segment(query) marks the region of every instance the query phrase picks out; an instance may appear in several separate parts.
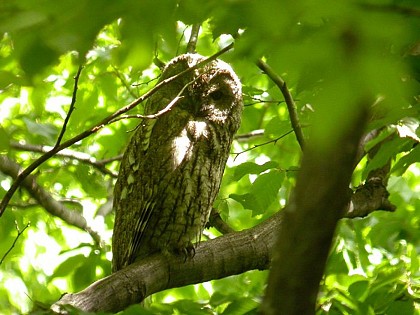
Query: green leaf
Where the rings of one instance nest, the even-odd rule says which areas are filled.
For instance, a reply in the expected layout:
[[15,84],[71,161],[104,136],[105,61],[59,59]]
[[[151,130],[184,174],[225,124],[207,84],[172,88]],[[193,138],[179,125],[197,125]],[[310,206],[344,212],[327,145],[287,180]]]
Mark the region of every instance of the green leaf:
[[263,174],[257,177],[253,184],[249,193],[241,195],[237,194],[230,194],[229,197],[237,201],[242,204],[245,209],[249,209],[253,211],[253,216],[264,213],[277,199],[278,192],[280,188],[284,178],[284,173],[279,171],[271,171],[271,172]]
[[225,315],[237,315],[250,314],[250,312],[253,314],[257,314],[257,309],[259,308],[260,304],[252,299],[250,298],[240,298],[242,299],[235,300],[231,303],[228,306],[222,314]]
[[53,125],[50,124],[38,123],[26,117],[23,118],[23,119],[27,127],[29,133],[34,135],[38,135],[41,136],[46,139],[50,142],[54,142],[58,133],[58,132],[57,128]]
[[393,173],[395,173],[395,175],[400,176],[404,174],[409,166],[415,163],[416,163],[420,162],[420,145],[416,145],[408,154],[400,158],[397,162],[393,167],[391,171]]
[[367,166],[364,172],[364,179],[370,171],[380,168],[386,164],[390,159],[394,158],[396,154],[405,151],[409,147],[413,140],[409,139],[397,137],[386,142],[381,145],[378,151],[373,158],[369,161]]
[[9,149],[10,148],[9,137],[7,133],[3,127],[1,125],[0,128],[0,152],[7,152]]
[[261,165],[257,164],[253,162],[246,162],[239,165],[234,168],[233,180],[236,181],[240,180],[242,177],[248,174],[259,174],[269,169],[277,168],[278,164],[278,163],[273,161],[269,161]]
[[364,301],[365,300],[369,293],[369,285],[370,287],[369,281],[363,280],[365,281],[358,281],[351,284],[348,289],[350,295],[356,300],[360,301]]
[[58,277],[66,277],[73,273],[77,267],[84,263],[86,261],[86,257],[82,254],[78,254],[67,259],[56,268],[52,276],[53,278]]
[[413,301],[409,300],[407,301],[394,301],[387,310],[386,314],[389,315],[409,315],[416,314],[416,310],[413,304]]
[[76,168],[76,175],[84,191],[92,198],[100,198],[106,195],[106,189],[104,185],[104,181],[100,179],[102,178],[97,173],[93,171],[92,167],[88,166],[84,164],[79,164]]
[[156,313],[150,310],[145,309],[144,307],[139,304],[136,304],[132,305],[120,313],[118,314],[123,315],[152,315],[156,314]]
[[213,308],[231,301],[231,297],[218,291],[215,291],[212,295],[210,299],[209,304],[213,306]]
[[94,281],[96,273],[96,259],[91,259],[91,255],[89,257],[84,259],[83,263],[78,266],[80,267],[75,268],[72,280],[73,280],[73,284],[76,291],[77,291],[81,290],[85,288]]
[[24,80],[21,78],[12,73],[13,72],[1,70],[0,73],[0,90],[4,89],[11,84],[24,84]]
[[292,129],[290,122],[291,121],[285,120],[281,120],[277,117],[275,117],[266,125],[265,130],[265,136],[271,136],[275,138],[288,134]]
[[33,76],[39,73],[58,59],[58,52],[51,48],[42,38],[35,36],[31,37],[29,34],[25,43],[20,43],[23,47],[22,51],[20,55],[20,63],[23,69],[29,76]]
[[184,299],[171,303],[171,304],[178,312],[176,313],[181,314],[202,315],[209,315],[208,311],[204,308],[202,304],[188,299]]

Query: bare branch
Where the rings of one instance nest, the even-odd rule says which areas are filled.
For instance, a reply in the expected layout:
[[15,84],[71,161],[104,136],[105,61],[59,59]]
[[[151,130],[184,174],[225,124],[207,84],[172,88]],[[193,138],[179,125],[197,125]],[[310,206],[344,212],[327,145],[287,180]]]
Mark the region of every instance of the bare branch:
[[285,99],[287,106],[292,126],[296,136],[298,143],[303,151],[305,140],[303,135],[302,128],[299,121],[296,105],[290,92],[287,87],[286,83],[280,76],[275,73],[269,65],[260,59],[257,63],[257,65],[278,87],[282,93]]
[[270,247],[274,242],[273,232],[277,221],[273,218],[252,229],[236,233],[230,233],[218,238],[201,243],[197,246],[194,258],[185,260],[180,256],[158,254],[137,262],[103,279],[96,282],[81,292],[74,294],[66,294],[50,308],[59,314],[66,314],[65,305],[71,305],[85,311],[105,311],[116,312],[124,309],[132,304],[138,303],[151,294],[170,288],[217,279],[255,269],[263,270],[269,268],[270,256]]
[[[67,208],[62,204],[56,200],[38,184],[34,176],[29,175],[22,181],[22,185],[39,204],[49,213],[60,218],[69,224],[88,232],[97,244],[102,244],[99,234],[91,229],[88,225],[84,217],[78,213]],[[20,166],[5,156],[0,156],[0,171],[5,174],[15,179],[16,179],[21,171]]]
[[123,155],[124,154],[121,154],[117,155],[117,156],[105,159],[99,160],[98,163],[102,163],[100,164],[105,165],[114,161],[117,161],[122,159]]
[[[94,167],[103,173],[111,176],[115,179],[118,175],[118,174],[106,168],[105,165],[113,161],[121,159],[122,155],[108,159],[101,160],[97,160],[88,154],[81,152],[74,151],[69,149],[64,149],[61,151],[56,153],[57,156],[70,158],[90,165]],[[24,144],[15,142],[11,142],[10,147],[18,150],[34,152],[45,153],[50,151],[54,148],[50,146],[38,145]]]
[[225,234],[236,232],[236,231],[229,226],[221,217],[220,214],[217,209],[213,208],[212,209],[211,214],[210,214],[208,222],[206,226],[207,228],[209,227],[213,227],[217,229],[220,233]]
[[94,126],[54,148],[50,151],[46,153],[36,160],[18,175],[10,188],[4,196],[0,204],[0,217],[2,216],[11,198],[26,177],[34,171],[38,167],[58,152],[91,135],[95,133],[111,122],[117,117],[132,109],[155,93],[164,86],[175,80],[216,59],[224,53],[233,48],[233,43],[230,44],[218,52],[198,63],[196,65],[160,82],[153,88],[134,101],[110,115]]
[[19,238],[30,225],[30,223],[29,221],[21,231],[19,228],[17,222],[15,222],[16,228],[16,229],[18,233],[11,246],[3,256],[1,260],[0,261],[0,267],[7,256],[11,251],[14,247],[16,243]]
[[252,106],[257,104],[266,103],[271,104],[269,103],[273,104],[277,104],[278,105],[284,102],[285,101],[276,101],[264,100],[260,100],[256,98],[254,98],[255,100],[254,102],[246,103],[245,102],[244,107]]
[[263,143],[254,145],[251,147],[240,152],[236,153],[231,153],[236,155],[234,159],[236,159],[239,155],[252,150],[259,147],[272,143],[274,143],[274,144],[281,139],[289,134],[293,132],[293,130],[290,130],[290,131],[276,138]]
[[73,111],[74,111],[76,102],[78,86],[78,84],[81,72],[83,68],[83,66],[79,66],[78,70],[74,79],[75,80],[73,90],[71,103],[66,117],[64,121],[63,126],[57,139],[57,141],[54,147],[56,147],[55,148],[59,146],[61,142],[67,127],[69,121]]
[[183,96],[182,95],[186,88],[192,84],[202,76],[203,75],[199,75],[198,77],[184,85],[177,95],[170,101],[166,107],[154,114],[146,115],[136,114],[138,115],[127,115],[118,117],[108,123],[112,123],[122,119],[129,118],[150,119],[156,119],[166,113],[170,111],[181,98],[182,100]]
[[199,31],[201,26],[200,23],[197,23],[192,25],[191,33],[189,41],[187,45],[186,52],[189,53],[194,53],[196,52],[196,48],[198,37]]
[[264,135],[264,129],[259,129],[243,134],[239,134],[234,136],[234,139],[238,141],[246,141],[250,139],[250,138],[259,137]]

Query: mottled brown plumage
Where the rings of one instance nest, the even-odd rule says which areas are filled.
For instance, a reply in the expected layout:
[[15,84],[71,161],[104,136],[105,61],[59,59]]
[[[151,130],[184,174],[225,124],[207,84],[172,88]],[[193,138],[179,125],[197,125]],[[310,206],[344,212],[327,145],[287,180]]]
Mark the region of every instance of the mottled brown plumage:
[[[113,272],[122,269],[137,259],[141,259],[156,252],[189,254],[193,249],[193,242],[199,240],[218,192],[226,161],[228,157],[233,136],[239,127],[242,108],[242,94],[239,80],[231,68],[224,62],[216,60],[187,74],[165,86],[154,94],[148,101],[145,107],[146,114],[154,114],[163,109],[185,88],[180,98],[170,110],[157,118],[143,120],[133,135],[122,160],[119,175],[114,192],[114,207],[116,214],[113,238]],[[197,54],[186,54],[173,59],[163,71],[161,81],[197,64],[205,58]]]

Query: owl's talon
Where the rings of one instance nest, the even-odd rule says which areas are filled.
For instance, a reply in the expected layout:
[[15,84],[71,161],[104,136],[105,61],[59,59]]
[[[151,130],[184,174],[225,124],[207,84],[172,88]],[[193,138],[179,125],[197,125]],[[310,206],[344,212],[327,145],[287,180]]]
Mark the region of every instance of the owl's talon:
[[184,262],[188,261],[186,260],[188,259],[192,259],[195,255],[195,248],[193,244],[191,242],[184,247],[180,248],[177,251],[176,249],[176,254],[177,254],[184,257]]

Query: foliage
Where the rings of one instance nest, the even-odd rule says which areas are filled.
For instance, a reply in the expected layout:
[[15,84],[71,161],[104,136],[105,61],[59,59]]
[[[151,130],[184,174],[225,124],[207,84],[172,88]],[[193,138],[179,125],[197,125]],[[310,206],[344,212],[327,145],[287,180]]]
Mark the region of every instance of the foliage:
[[[395,213],[377,212],[360,219],[343,219],[339,226],[320,291],[318,314],[412,314],[420,309],[420,234],[419,101],[420,60],[419,45],[420,7],[416,0],[334,1],[247,1],[124,1],[91,0],[85,1],[39,1],[15,0],[0,3],[0,153],[25,168],[41,154],[28,146],[55,145],[71,102],[74,88],[74,77],[80,64],[84,66],[78,85],[76,107],[70,118],[63,140],[70,139],[151,89],[159,73],[159,61],[166,62],[176,55],[185,51],[192,23],[203,23],[196,50],[207,57],[234,40],[236,48],[220,57],[233,65],[243,84],[245,106],[241,129],[233,147],[216,205],[229,224],[237,230],[252,227],[266,219],[287,203],[299,167],[301,150],[293,134],[287,109],[279,89],[254,64],[262,56],[286,82],[296,101],[299,118],[306,136],[328,147],[329,134],[341,126],[359,101],[372,101],[374,113],[369,129],[382,129],[381,135],[366,145],[368,149],[391,135],[391,140],[382,145],[373,160],[363,158],[353,173],[353,188],[363,183],[369,171],[392,161],[389,183],[390,199],[398,207]],[[15,195],[0,221],[0,257],[10,249],[19,231],[30,223],[0,266],[0,312],[6,314],[16,314],[39,310],[57,300],[63,292],[77,291],[110,273],[110,247],[95,243],[89,234],[46,212],[24,188]],[[113,222],[109,205],[119,161],[112,159],[122,153],[138,119],[123,119],[110,124],[91,136],[75,143],[67,154],[55,155],[35,171],[37,183],[69,210],[84,215],[89,226],[99,233],[105,244],[110,244]],[[263,295],[267,272],[251,271],[242,275],[162,292],[151,297],[149,311],[134,305],[123,314],[255,314]],[[11,178],[0,172],[0,197],[4,195],[12,183]],[[329,114],[334,111],[340,114],[341,121],[331,121]],[[141,104],[128,114],[142,113]],[[205,233],[212,238],[216,232],[212,229]]]

